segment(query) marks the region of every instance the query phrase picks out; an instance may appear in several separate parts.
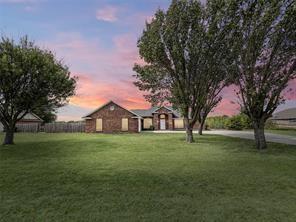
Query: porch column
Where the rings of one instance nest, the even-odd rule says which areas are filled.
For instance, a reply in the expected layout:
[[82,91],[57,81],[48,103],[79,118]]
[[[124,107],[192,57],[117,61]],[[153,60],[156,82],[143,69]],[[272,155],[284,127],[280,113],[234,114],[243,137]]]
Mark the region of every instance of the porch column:
[[159,126],[158,122],[159,124],[158,118],[159,118],[158,114],[153,114],[153,125],[155,130],[159,130],[158,124]]
[[138,132],[141,132],[142,129],[141,118],[138,118]]
[[173,130],[174,129],[173,124],[173,115],[174,114],[170,113],[168,115],[168,128],[169,130]]

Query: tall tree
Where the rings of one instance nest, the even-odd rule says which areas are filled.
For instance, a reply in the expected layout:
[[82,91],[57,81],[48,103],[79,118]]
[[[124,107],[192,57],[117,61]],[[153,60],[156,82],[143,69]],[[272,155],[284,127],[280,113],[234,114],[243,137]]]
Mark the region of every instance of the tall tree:
[[37,111],[44,107],[56,108],[65,104],[68,97],[74,95],[76,83],[76,79],[70,76],[68,68],[62,62],[57,60],[51,51],[41,49],[32,42],[26,37],[21,38],[18,43],[13,40],[2,36],[0,43],[0,120],[4,126],[6,132],[4,144],[13,144],[15,127],[16,123],[21,119],[29,112]]
[[[220,101],[219,97],[219,93],[226,84],[226,76],[231,67],[230,62],[233,62],[230,58],[231,53],[228,52],[230,41],[229,29],[231,28],[230,20],[222,9],[226,9],[225,1],[210,0],[207,4],[208,8],[204,8],[199,1],[192,0],[188,1],[174,0],[166,13],[160,10],[156,13],[154,18],[151,23],[147,23],[146,28],[138,43],[139,52],[141,57],[147,63],[144,65],[135,65],[136,76],[137,80],[135,83],[140,90],[147,91],[146,99],[153,103],[168,101],[178,108],[184,117],[187,136],[187,141],[192,143],[193,139],[192,129],[194,125],[198,120],[208,101]],[[210,113],[207,109],[205,114]]]
[[237,5],[235,21],[236,27],[234,27],[236,39],[233,43],[237,55],[236,60],[237,70],[236,75],[239,92],[238,94],[241,100],[242,111],[249,116],[253,123],[256,143],[258,149],[264,149],[267,147],[265,138],[264,129],[266,120],[271,117],[277,106],[285,101],[282,93],[290,80],[296,77],[296,5],[295,0],[251,0],[234,1]]

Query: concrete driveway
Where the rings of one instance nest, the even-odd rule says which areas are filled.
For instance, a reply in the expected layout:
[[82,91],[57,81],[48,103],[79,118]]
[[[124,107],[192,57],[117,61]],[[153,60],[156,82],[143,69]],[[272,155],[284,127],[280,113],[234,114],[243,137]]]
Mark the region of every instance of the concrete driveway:
[[[212,131],[205,131],[205,134],[224,135],[224,136],[235,137],[239,138],[250,139],[254,140],[254,132],[252,131],[239,131],[221,130],[214,130]],[[285,135],[281,135],[270,133],[265,133],[266,139],[269,142],[282,143],[292,145],[296,145],[296,137],[292,136]]]
[[[204,131],[204,134],[217,135],[221,135],[226,136],[239,138],[248,139],[254,140],[254,135],[253,131],[241,131],[221,130],[212,130],[210,131]],[[266,139],[268,142],[283,143],[283,144],[296,145],[296,137],[292,136],[285,135],[281,135],[270,133],[265,133]],[[185,133],[185,131],[153,131],[156,133]],[[193,133],[197,133],[196,131]]]

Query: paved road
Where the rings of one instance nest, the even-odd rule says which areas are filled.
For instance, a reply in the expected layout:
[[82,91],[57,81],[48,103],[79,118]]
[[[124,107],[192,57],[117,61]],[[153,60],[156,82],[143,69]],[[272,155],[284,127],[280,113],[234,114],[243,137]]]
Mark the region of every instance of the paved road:
[[[213,130],[211,131],[204,131],[204,134],[219,135],[220,135],[239,138],[250,139],[254,140],[254,135],[253,131],[241,131],[221,130]],[[270,133],[265,133],[266,139],[269,142],[282,143],[292,145],[296,145],[296,138],[295,136],[281,135]],[[185,133],[185,131],[153,131],[156,133]],[[196,133],[198,132],[193,132]]]

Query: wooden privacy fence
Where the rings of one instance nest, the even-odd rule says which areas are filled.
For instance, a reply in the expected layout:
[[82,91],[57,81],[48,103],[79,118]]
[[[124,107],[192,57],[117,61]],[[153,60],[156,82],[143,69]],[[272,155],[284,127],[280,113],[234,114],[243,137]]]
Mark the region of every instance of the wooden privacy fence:
[[85,132],[85,122],[70,122],[66,123],[60,122],[57,122],[53,123],[48,123],[44,125],[44,132],[49,133],[60,133],[64,132],[68,133],[81,132]]
[[21,124],[16,124],[16,131],[19,132],[25,132],[36,133],[40,131],[40,124],[36,123],[23,123]]

